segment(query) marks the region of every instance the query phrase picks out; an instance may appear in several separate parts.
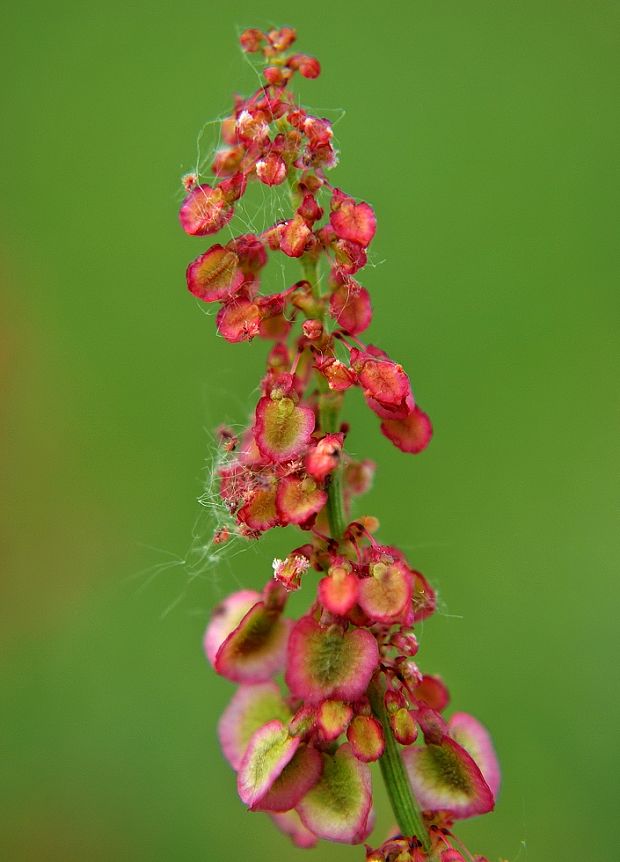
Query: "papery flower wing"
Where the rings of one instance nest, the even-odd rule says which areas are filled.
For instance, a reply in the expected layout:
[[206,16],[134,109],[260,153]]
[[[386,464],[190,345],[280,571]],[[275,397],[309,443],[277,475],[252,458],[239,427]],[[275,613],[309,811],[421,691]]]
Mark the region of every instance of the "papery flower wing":
[[304,617],[295,624],[289,640],[286,672],[285,677],[291,693],[309,703],[316,703],[328,698],[350,701],[360,698],[365,692],[372,676],[378,665],[379,657],[377,642],[371,633],[362,629],[354,629],[343,633],[338,626],[322,627],[310,617]]
[[299,738],[290,735],[288,730],[282,722],[277,719],[269,722],[254,732],[241,761],[237,778],[237,786],[240,797],[250,808],[265,795],[293,757],[300,743]]
[[475,717],[463,712],[458,712],[451,716],[448,722],[450,735],[468,752],[477,764],[492,792],[496,799],[500,786],[500,768],[491,737],[487,729]]
[[215,670],[226,678],[236,682],[257,683],[266,681],[284,666],[290,626],[289,621],[282,618],[279,613],[266,607],[263,602],[258,602],[248,612],[219,648],[215,660]]
[[429,416],[416,406],[413,411],[404,419],[385,419],[380,426],[382,433],[399,449],[404,452],[414,454],[421,452],[427,447],[432,436],[432,427]]
[[273,681],[251,685],[240,685],[218,722],[218,735],[223,752],[233,769],[238,769],[250,739],[254,732],[267,723],[275,719],[286,722],[291,718],[291,711],[283,700],[278,687]]
[[375,621],[387,623],[397,621],[409,606],[412,594],[412,580],[410,572],[404,565],[377,563],[370,567],[371,571],[370,577],[362,579],[359,584],[359,596],[358,601],[360,606],[369,617]]
[[302,849],[308,849],[316,846],[318,840],[317,836],[304,825],[296,810],[292,810],[282,813],[270,813],[270,817],[279,830],[291,838],[294,845]]
[[284,812],[295,808],[306,794],[314,787],[319,780],[323,771],[323,759],[321,754],[316,748],[305,746],[300,746],[289,763],[285,767],[266,793],[253,806],[255,810]]
[[344,843],[358,843],[364,839],[372,802],[370,772],[366,764],[359,761],[353,754],[349,745],[345,743],[332,755],[324,754],[324,767],[321,779],[299,804],[297,808],[303,823],[317,836],[332,841]]
[[473,759],[462,746],[446,736],[440,744],[431,744],[403,749],[403,754],[415,796],[424,810],[445,811],[455,818],[464,818],[485,813],[493,809],[494,801],[493,795],[480,770]]
[[205,302],[221,301],[234,294],[240,287],[243,281],[243,274],[238,268],[238,258],[235,252],[216,244],[188,265],[186,274],[188,289],[195,296]]
[[210,663],[214,666],[217,653],[222,644],[230,634],[238,625],[250,609],[261,599],[261,595],[257,592],[249,590],[242,590],[228,596],[214,608],[204,636],[204,649]]
[[279,481],[276,498],[276,507],[281,523],[286,524],[303,524],[312,516],[317,514],[325,505],[327,501],[327,493],[309,476],[297,476],[293,475],[284,477]]
[[315,426],[315,412],[308,406],[295,404],[293,400],[287,397],[278,398],[264,397],[259,400],[256,410],[255,438],[259,449],[265,457],[275,462],[287,461],[299,456],[307,446]]
[[225,226],[233,216],[233,209],[220,189],[213,189],[207,184],[197,186],[187,195],[180,209],[179,216],[182,227],[189,235],[202,236],[215,233]]

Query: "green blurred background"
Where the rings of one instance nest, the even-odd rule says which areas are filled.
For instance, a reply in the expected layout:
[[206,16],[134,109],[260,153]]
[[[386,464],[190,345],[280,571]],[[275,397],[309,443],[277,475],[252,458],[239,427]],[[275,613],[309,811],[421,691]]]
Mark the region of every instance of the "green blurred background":
[[[224,344],[184,287],[184,265],[206,245],[183,235],[177,221],[180,175],[193,166],[197,132],[229,107],[233,91],[250,92],[256,79],[235,46],[238,27],[290,23],[300,31],[300,48],[321,57],[323,76],[299,86],[305,103],[335,120],[342,163],[334,176],[347,191],[372,202],[380,219],[372,263],[363,279],[376,303],[371,338],[409,368],[419,401],[431,413],[437,434],[425,455],[404,457],[379,435],[376,420],[354,396],[348,409],[354,450],[380,462],[375,488],[359,508],[380,516],[383,541],[401,544],[441,592],[442,612],[422,630],[422,663],[448,680],[456,707],[471,711],[492,728],[505,782],[495,814],[464,824],[460,833],[481,853],[525,862],[613,859],[618,762],[616,523],[617,441],[614,260],[617,133],[612,111],[617,90],[618,3],[601,0],[486,0],[368,4],[217,3],[26,2],[2,10],[1,236],[2,536],[1,662],[2,736],[0,856],[4,861],[296,860],[304,858],[262,816],[245,814],[215,740],[215,723],[233,688],[205,666],[200,641],[210,608],[227,590],[263,583],[273,557],[292,546],[282,531],[215,566],[197,564],[211,528],[196,502],[209,464],[210,432],[221,420],[244,422],[266,349],[264,343]],[[361,860],[362,849],[322,845],[307,859]],[[391,821],[380,789],[377,842]]]

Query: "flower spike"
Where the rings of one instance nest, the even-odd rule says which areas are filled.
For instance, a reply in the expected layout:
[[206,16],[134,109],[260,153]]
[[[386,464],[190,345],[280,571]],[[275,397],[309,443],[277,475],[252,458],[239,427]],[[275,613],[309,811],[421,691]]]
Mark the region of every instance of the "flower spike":
[[[293,87],[298,75],[311,81],[321,73],[320,61],[296,48],[296,30],[283,26],[269,30],[245,29],[240,36],[241,48],[260,69],[260,86],[249,97],[236,97],[220,128],[220,143],[209,172],[193,171],[184,176],[179,220],[191,237],[208,237],[226,227],[226,238],[202,249],[186,270],[188,292],[204,303],[216,303],[215,322],[218,335],[230,344],[267,340],[264,367],[248,424],[239,431],[222,425],[217,435],[221,452],[217,473],[223,514],[212,539],[219,548],[234,536],[254,541],[273,528],[300,529],[304,538],[288,545],[265,571],[265,589],[236,591],[215,608],[203,639],[207,661],[221,676],[239,686],[219,720],[218,735],[224,756],[237,775],[238,796],[251,811],[262,812],[299,848],[313,847],[320,839],[355,845],[366,841],[375,823],[370,763],[380,762],[399,830],[379,847],[365,846],[366,862],[486,862],[465,850],[449,831],[456,820],[492,810],[500,784],[498,761],[487,729],[465,712],[448,713],[451,694],[440,676],[426,672],[420,657],[419,625],[435,612],[437,601],[433,587],[396,546],[380,543],[378,518],[358,510],[358,498],[370,489],[376,465],[347,451],[349,424],[340,417],[348,391],[358,386],[369,409],[378,417],[381,433],[403,453],[420,454],[432,439],[431,419],[416,403],[408,371],[382,348],[359,340],[373,320],[372,301],[362,272],[378,229],[374,207],[331,184],[327,174],[338,162],[331,122],[302,108]],[[262,229],[247,230],[248,219],[239,218],[240,202],[251,185],[260,190]],[[288,594],[311,591],[311,598],[296,621],[285,614]],[[299,261],[299,271],[289,284],[274,283],[274,258],[285,273]]]

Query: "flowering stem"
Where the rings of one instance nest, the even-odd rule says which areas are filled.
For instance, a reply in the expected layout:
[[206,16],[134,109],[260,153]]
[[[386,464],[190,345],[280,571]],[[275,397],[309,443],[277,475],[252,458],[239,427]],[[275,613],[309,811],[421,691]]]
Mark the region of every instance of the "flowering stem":
[[[328,491],[327,511],[332,537],[338,539],[343,535],[346,525],[343,497],[342,478],[342,466],[339,466],[332,474],[329,482]],[[320,394],[320,416],[321,426],[326,433],[335,433],[338,429],[338,406],[327,391]]]
[[427,850],[430,846],[429,836],[418,805],[412,793],[411,786],[395,739],[390,726],[384,702],[384,689],[380,680],[374,680],[369,689],[369,697],[374,714],[381,722],[385,739],[385,749],[380,761],[380,766],[393,811],[402,835],[408,837],[416,836]]
[[[342,537],[347,525],[345,514],[342,481],[342,469],[340,465],[332,474],[329,480],[328,491],[327,513],[332,537],[338,539]],[[338,422],[341,398],[338,393],[330,391],[325,379],[322,375],[316,374],[319,393],[319,416],[321,428],[325,434],[336,433],[339,426]],[[322,309],[316,259],[305,255],[301,261],[304,274],[311,286],[312,293],[320,308]],[[324,311],[320,321],[324,323]]]

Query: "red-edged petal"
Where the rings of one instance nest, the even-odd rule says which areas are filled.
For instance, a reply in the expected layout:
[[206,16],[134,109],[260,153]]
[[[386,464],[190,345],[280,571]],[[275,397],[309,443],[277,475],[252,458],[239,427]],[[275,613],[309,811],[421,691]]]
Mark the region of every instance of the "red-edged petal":
[[218,734],[223,753],[233,769],[237,770],[250,740],[255,731],[275,718],[287,723],[291,717],[291,712],[284,702],[278,687],[273,681],[251,685],[240,685],[218,722]]
[[412,592],[412,580],[410,571],[401,563],[387,564],[379,561],[370,566],[370,577],[361,579],[359,586],[359,605],[370,618],[378,622],[391,623],[398,621],[408,608],[411,600]]
[[365,249],[374,237],[376,229],[376,219],[375,214],[371,206],[364,202],[356,204],[353,199],[346,198],[330,216],[330,222],[338,237],[357,243]]
[[350,724],[347,731],[347,737],[356,758],[364,762],[372,762],[377,760],[382,756],[385,746],[385,740],[382,727],[379,721],[375,717],[364,715],[357,715]]
[[318,486],[314,479],[309,476],[302,477],[293,475],[284,477],[279,481],[276,499],[276,507],[282,524],[303,524],[312,516],[317,514],[325,505],[327,501],[327,493]]
[[256,410],[255,438],[259,449],[264,456],[275,463],[290,460],[299,456],[308,444],[315,427],[315,415],[313,409],[304,405],[296,405],[292,399],[286,397],[280,398],[264,397],[259,400]]
[[279,830],[290,837],[294,845],[302,849],[309,849],[317,845],[318,838],[302,822],[297,811],[293,810],[282,813],[271,813],[270,815],[272,820]]
[[238,297],[226,302],[219,311],[216,317],[217,330],[228,342],[235,343],[253,339],[259,332],[259,327],[261,319],[261,311],[255,303],[244,297]]
[[330,297],[330,314],[338,323],[341,328],[350,334],[355,335],[364,331],[370,324],[372,317],[372,308],[368,291],[356,282],[352,280],[339,286]]
[[423,809],[435,811],[445,811],[457,818],[463,818],[485,813],[493,809],[494,805],[493,795],[480,770],[473,759],[462,746],[449,737],[445,737],[441,744],[432,744],[404,749],[403,753],[413,789],[417,799]]
[[377,642],[370,632],[362,629],[354,629],[343,633],[338,626],[322,627],[310,617],[304,617],[294,625],[289,641],[286,680],[292,694],[309,703],[315,703],[328,698],[350,701],[359,699],[365,692],[380,659]]
[[497,797],[500,785],[500,768],[491,737],[487,729],[475,717],[463,712],[454,714],[449,720],[448,725],[450,734],[472,757],[480,769],[495,798]]
[[257,683],[267,681],[284,666],[290,627],[289,621],[282,618],[278,612],[265,607],[264,602],[258,602],[252,607],[222,644],[216,654],[215,667],[217,672],[228,679],[236,682]]
[[285,725],[277,719],[269,722],[254,732],[241,761],[237,778],[237,786],[240,799],[250,807],[254,805],[265,795],[293,757],[300,743],[300,739],[290,735]]
[[243,281],[243,274],[238,268],[238,258],[235,252],[216,244],[188,265],[186,276],[188,289],[195,296],[205,302],[221,301],[234,294],[240,287]]
[[223,192],[219,189],[214,189],[207,184],[203,184],[195,187],[186,197],[180,209],[179,216],[182,227],[189,235],[201,236],[215,233],[225,226],[233,216],[233,208],[229,205]]
[[317,749],[306,746],[300,746],[292,758],[272,785],[268,792],[255,803],[254,809],[266,811],[283,812],[293,809],[320,779],[323,769],[323,758]]
[[257,592],[249,590],[242,590],[228,596],[214,608],[204,636],[204,650],[209,661],[214,667],[217,653],[222,644],[230,634],[238,625],[251,608],[260,601],[261,595]]
[[415,454],[424,450],[429,444],[432,434],[432,426],[428,415],[417,407],[404,419],[389,419],[382,422],[380,427],[383,434],[398,448],[404,452]]
[[358,843],[363,840],[366,832],[372,801],[370,772],[368,766],[358,760],[353,754],[349,745],[345,744],[340,747],[334,755],[324,754],[324,767],[321,779],[299,804],[297,809],[304,824],[318,837],[341,843]]

